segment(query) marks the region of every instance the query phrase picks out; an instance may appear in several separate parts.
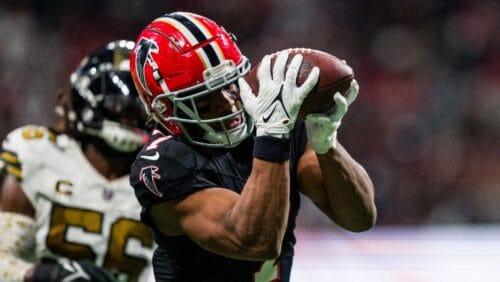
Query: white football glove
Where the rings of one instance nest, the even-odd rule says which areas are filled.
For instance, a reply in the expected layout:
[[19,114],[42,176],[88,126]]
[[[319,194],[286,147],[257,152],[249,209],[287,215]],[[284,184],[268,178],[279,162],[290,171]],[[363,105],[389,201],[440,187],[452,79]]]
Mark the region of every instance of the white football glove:
[[341,120],[347,112],[350,104],[356,99],[359,90],[359,86],[356,80],[353,80],[347,92],[345,97],[338,92],[333,97],[335,104],[331,112],[320,114],[310,114],[306,116],[305,124],[306,126],[308,141],[314,151],[319,154],[324,154],[331,148],[335,149],[337,142],[337,131],[341,124]]
[[278,55],[274,64],[274,68],[271,68],[271,55],[266,55],[263,59],[258,71],[257,76],[259,83],[259,95],[255,96],[247,82],[241,78],[239,80],[240,94],[246,112],[254,119],[256,128],[256,136],[261,136],[266,135],[281,138],[288,138],[288,133],[294,127],[300,107],[307,94],[313,89],[319,78],[319,68],[314,67],[305,81],[301,86],[297,86],[296,81],[303,58],[301,54],[295,54],[287,70],[286,65],[289,55],[288,51],[281,51]]

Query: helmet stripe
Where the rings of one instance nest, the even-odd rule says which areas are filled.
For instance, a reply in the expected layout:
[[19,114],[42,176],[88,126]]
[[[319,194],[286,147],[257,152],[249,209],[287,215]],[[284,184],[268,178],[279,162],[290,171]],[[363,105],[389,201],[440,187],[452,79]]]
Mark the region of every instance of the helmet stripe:
[[[212,66],[216,66],[219,65],[223,60],[224,62],[225,57],[217,41],[212,41],[209,46],[204,47],[205,51],[209,57]],[[201,22],[195,17],[188,13],[183,13],[183,17],[184,16],[188,19],[204,34],[207,39],[211,38],[215,37],[214,36],[208,28]]]
[[210,62],[211,66],[216,66],[220,64],[221,62],[217,56],[217,55],[214,49],[211,45],[207,45],[202,48],[205,52],[207,55]]
[[208,40],[211,36],[212,35],[203,33],[202,29],[200,29],[199,25],[190,19],[180,14],[171,14],[172,18],[173,18],[178,21],[186,27],[192,34],[197,40],[198,42],[202,42]]
[[[176,20],[184,27],[182,28],[177,28],[188,38],[195,38],[190,44],[195,45],[208,40],[212,38],[213,36],[207,28],[203,24],[195,18],[186,13],[173,13],[166,16]],[[209,44],[196,51],[206,68],[211,67],[217,66],[222,62],[223,58],[221,54],[220,50],[214,49],[213,44]],[[175,25],[175,27],[179,27],[179,25]]]
[[213,48],[217,56],[219,57],[220,61],[224,61],[225,60],[225,56],[218,43],[219,42],[213,41],[211,44],[211,45]]
[[198,39],[183,25],[181,23],[177,21],[172,18],[166,17],[162,17],[164,18],[159,18],[155,21],[160,21],[168,24],[172,26],[184,35],[189,43],[192,45],[195,45],[199,43]]
[[[165,15],[164,17],[156,19],[155,21],[160,21],[167,24],[171,25],[173,27],[182,34],[190,45],[194,46],[199,44],[199,40],[195,37],[191,31],[184,25],[178,21],[170,17],[170,15]],[[206,52],[201,49],[200,49],[195,50],[195,51],[203,65],[204,69],[211,67],[209,58],[206,54]]]

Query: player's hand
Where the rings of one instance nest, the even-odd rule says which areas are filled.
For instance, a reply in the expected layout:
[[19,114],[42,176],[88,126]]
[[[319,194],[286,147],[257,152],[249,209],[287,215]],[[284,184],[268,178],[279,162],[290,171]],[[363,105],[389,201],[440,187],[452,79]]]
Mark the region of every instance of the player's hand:
[[97,266],[92,262],[88,260],[71,260],[60,263],[42,263],[36,267],[33,281],[36,282],[90,282],[113,282],[117,281],[110,272]]
[[337,131],[341,124],[341,120],[347,112],[350,104],[356,99],[359,90],[359,86],[356,80],[353,80],[350,87],[347,91],[346,97],[342,96],[338,91],[334,96],[335,105],[331,112],[323,114],[310,114],[306,116],[305,124],[309,143],[314,151],[319,154],[324,154],[331,148],[335,149],[337,142]]
[[278,54],[273,69],[271,66],[271,56],[267,55],[263,58],[262,62],[258,70],[257,77],[259,81],[259,95],[255,96],[247,82],[243,78],[239,78],[240,94],[246,112],[254,119],[256,126],[256,136],[262,136],[266,135],[280,138],[287,137],[290,130],[294,127],[299,110],[306,95],[313,89],[317,82],[319,77],[319,68],[314,67],[305,81],[301,86],[297,86],[296,81],[303,58],[300,53],[294,56],[288,68],[286,66],[289,55],[288,51],[283,51]]

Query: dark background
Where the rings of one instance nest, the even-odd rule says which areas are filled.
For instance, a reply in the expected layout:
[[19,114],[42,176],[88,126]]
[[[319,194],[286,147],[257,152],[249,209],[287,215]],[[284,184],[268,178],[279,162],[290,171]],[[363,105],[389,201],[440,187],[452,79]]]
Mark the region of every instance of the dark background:
[[[109,41],[121,38],[135,40],[140,31],[155,18],[167,12],[191,11],[211,18],[238,36],[240,49],[255,64],[267,53],[290,47],[309,47],[329,52],[345,60],[353,67],[361,89],[358,98],[343,121],[338,140],[367,168],[375,183],[380,225],[416,225],[497,223],[500,218],[500,3],[493,0],[475,1],[387,0],[380,1],[298,0],[211,1],[63,0],[1,0],[0,5],[0,139],[16,127],[30,123],[49,125],[54,120],[53,107],[59,92],[67,90],[69,75],[81,58],[89,51]],[[332,226],[306,200],[299,222],[300,227]]]

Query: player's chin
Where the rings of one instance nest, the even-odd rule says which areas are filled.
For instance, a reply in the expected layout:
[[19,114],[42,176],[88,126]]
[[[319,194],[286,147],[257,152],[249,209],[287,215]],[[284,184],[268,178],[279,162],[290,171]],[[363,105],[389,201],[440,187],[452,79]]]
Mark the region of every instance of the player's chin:
[[249,136],[250,132],[249,130],[251,130],[249,126],[246,121],[243,119],[238,122],[239,123],[234,123],[235,126],[230,129],[227,129],[224,133],[220,133],[221,136],[225,136],[227,143],[232,145],[226,147],[233,147],[239,144],[245,139]]
[[245,118],[243,113],[239,113],[239,114],[224,118],[215,122],[211,122],[208,124],[213,130],[217,132],[221,132],[225,131],[230,132],[236,130],[242,126],[245,122]]
[[240,127],[244,124],[244,118],[243,114],[240,114],[229,120],[225,125],[226,129],[228,130],[232,130],[236,129]]

